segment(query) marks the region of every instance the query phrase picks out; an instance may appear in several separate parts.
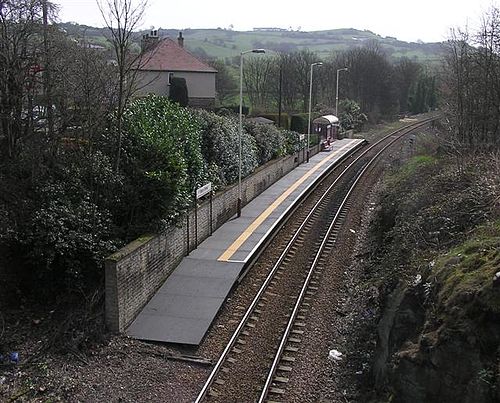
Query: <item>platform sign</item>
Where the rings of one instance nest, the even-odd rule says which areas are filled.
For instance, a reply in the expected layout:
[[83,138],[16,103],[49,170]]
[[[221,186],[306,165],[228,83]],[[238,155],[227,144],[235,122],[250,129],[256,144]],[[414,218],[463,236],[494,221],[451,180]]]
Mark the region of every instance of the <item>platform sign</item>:
[[199,199],[209,193],[212,189],[212,183],[210,182],[201,187],[196,190],[196,198]]
[[[209,193],[209,236],[213,234],[212,220],[213,216],[212,195],[212,184],[213,183],[209,182],[196,190],[193,195],[194,224],[195,245],[195,249],[197,248],[198,244],[198,200]],[[189,214],[187,214],[188,220],[188,225],[187,229],[188,233],[187,240],[187,255],[189,255],[191,248],[189,240]]]

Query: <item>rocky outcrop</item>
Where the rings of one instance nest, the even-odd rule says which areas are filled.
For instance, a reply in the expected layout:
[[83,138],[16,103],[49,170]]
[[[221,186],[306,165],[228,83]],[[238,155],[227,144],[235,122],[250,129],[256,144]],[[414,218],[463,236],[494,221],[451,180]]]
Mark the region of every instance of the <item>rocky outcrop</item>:
[[386,298],[378,328],[378,346],[373,371],[378,391],[387,390],[393,402],[444,402],[487,403],[500,401],[500,288],[495,285],[495,275],[500,265],[500,239],[491,230],[497,231],[499,226],[492,226],[485,232],[483,228],[470,240],[439,258],[426,275],[411,283],[401,281]]

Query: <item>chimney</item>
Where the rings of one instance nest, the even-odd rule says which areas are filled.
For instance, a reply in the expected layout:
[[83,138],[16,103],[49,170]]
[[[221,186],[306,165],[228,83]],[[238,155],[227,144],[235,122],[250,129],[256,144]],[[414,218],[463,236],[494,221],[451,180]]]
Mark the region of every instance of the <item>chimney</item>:
[[150,34],[147,34],[143,35],[141,42],[141,51],[144,52],[149,50],[153,48],[158,42],[159,41],[158,30],[152,30],[151,29]]
[[178,39],[178,45],[183,48],[184,46],[184,39],[182,35],[182,32],[179,32],[179,35],[177,39]]

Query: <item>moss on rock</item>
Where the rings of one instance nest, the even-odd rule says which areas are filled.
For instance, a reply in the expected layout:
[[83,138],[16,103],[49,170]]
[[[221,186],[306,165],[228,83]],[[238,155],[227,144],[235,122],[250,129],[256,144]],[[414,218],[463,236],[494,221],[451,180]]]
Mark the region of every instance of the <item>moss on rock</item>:
[[435,266],[434,271],[429,280],[436,283],[439,288],[438,301],[439,306],[445,311],[449,311],[452,307],[469,300],[469,303],[480,305],[482,309],[486,309],[493,314],[500,315],[500,288],[494,286],[493,279],[496,272],[500,271],[500,221],[479,227],[469,239],[438,259]]

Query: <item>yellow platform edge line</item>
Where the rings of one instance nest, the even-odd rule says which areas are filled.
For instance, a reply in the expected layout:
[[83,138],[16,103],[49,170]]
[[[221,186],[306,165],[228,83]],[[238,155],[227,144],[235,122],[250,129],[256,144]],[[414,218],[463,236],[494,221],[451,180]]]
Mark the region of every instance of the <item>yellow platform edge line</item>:
[[294,183],[285,191],[252,222],[243,232],[220,256],[217,260],[226,262],[230,260],[232,256],[236,253],[241,246],[263,222],[282,202],[306,180],[323,165],[333,158],[339,153],[353,144],[349,143],[335,151],[330,155],[319,162]]

